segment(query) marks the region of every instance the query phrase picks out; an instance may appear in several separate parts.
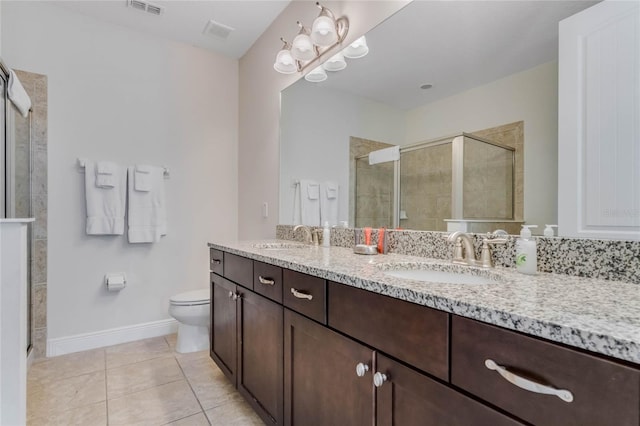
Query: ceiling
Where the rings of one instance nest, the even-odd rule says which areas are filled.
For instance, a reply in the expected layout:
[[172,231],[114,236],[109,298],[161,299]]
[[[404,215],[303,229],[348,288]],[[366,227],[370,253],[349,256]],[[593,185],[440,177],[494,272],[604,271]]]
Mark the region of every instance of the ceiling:
[[[366,35],[370,53],[362,59],[347,59],[347,70],[328,74],[328,79],[321,83],[308,83],[346,91],[405,110],[411,109],[488,83],[546,62],[556,60],[558,55],[558,22],[598,2],[595,1],[421,1],[417,0],[409,4]],[[424,91],[418,87],[423,84],[432,84],[433,88]]]
[[[213,51],[232,58],[240,58],[244,54],[288,4],[290,0],[237,0],[233,1],[203,0],[198,1],[182,0],[163,1],[147,0],[152,4],[163,8],[163,13],[159,16],[128,7],[128,0],[108,0],[96,1],[79,0],[75,1],[56,1],[49,3],[96,19],[125,27],[169,40],[182,42]],[[234,29],[226,39],[202,34],[209,19]],[[276,39],[274,50],[279,46]]]

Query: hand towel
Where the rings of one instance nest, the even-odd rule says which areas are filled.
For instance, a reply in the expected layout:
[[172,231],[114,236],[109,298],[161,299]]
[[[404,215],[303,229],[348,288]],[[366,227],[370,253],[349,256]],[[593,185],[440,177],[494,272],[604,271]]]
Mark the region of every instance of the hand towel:
[[19,80],[16,74],[13,70],[9,70],[9,75],[7,91],[9,98],[20,112],[22,116],[26,118],[31,107],[31,100],[26,91]]
[[339,186],[337,182],[331,181],[327,181],[320,184],[320,192],[321,196],[320,200],[321,216],[321,223],[329,222],[330,226],[337,225],[338,221],[339,195]]
[[300,180],[300,192],[302,196],[300,200],[301,214],[301,224],[311,226],[321,226],[320,217],[320,190],[319,185],[316,181],[308,180]]
[[116,172],[118,167],[115,163],[111,162],[103,161],[99,161],[96,165],[95,186],[102,188],[111,188],[115,187],[117,180]]
[[372,165],[385,162],[396,161],[400,159],[399,146],[392,146],[394,147],[385,148],[380,150],[369,152],[369,164]]
[[128,167],[128,194],[129,198],[128,213],[128,237],[129,243],[147,243],[158,242],[162,236],[167,234],[167,227],[166,206],[164,186],[164,168],[151,165],[149,175],[151,182],[151,191],[139,191],[135,189],[135,181],[136,167]]
[[153,186],[152,181],[152,173],[153,167],[148,165],[135,165],[134,187],[136,191],[142,191],[146,192],[151,191]]
[[96,162],[87,160],[85,163],[85,187],[87,219],[86,224],[86,233],[89,235],[122,235],[124,232],[124,222],[126,199],[126,169],[118,166],[114,164],[114,182],[112,187],[100,187],[96,185],[97,167]]

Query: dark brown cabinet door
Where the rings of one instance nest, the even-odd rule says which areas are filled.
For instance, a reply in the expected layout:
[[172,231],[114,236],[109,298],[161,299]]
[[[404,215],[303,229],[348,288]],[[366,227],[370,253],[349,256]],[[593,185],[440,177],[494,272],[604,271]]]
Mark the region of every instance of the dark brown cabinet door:
[[419,426],[432,425],[467,426],[471,425],[482,426],[519,425],[520,423],[476,401],[461,394],[434,380],[382,355],[377,352],[376,357],[376,373],[383,375],[385,379],[376,390],[376,396],[377,426]]
[[234,385],[236,384],[236,376],[237,320],[235,295],[237,294],[237,286],[233,283],[215,274],[211,274],[211,339],[210,352],[212,358]]
[[261,296],[249,291],[244,291],[240,289],[239,308],[238,336],[239,340],[237,385],[240,392],[268,425],[283,425],[283,307]]
[[[372,426],[373,417],[372,354],[371,350],[308,319],[285,308],[284,318],[285,412],[285,425],[309,426],[324,425],[330,426],[343,425],[356,426],[363,425]],[[356,365],[361,362],[368,365],[369,371],[362,377],[356,376]]]

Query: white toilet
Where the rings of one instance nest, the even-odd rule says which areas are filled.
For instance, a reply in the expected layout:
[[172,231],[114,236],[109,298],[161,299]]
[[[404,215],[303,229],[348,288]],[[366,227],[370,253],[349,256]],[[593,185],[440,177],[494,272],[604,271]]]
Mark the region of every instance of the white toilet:
[[178,294],[170,298],[169,314],[179,322],[176,349],[177,352],[186,353],[205,350],[209,348],[210,305],[210,289],[202,289]]

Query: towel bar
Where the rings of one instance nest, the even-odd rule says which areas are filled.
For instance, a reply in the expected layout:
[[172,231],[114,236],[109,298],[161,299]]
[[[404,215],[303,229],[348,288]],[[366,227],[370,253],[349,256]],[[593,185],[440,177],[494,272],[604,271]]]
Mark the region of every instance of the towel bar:
[[[84,158],[77,158],[77,164],[79,168],[79,172],[84,173],[86,161],[88,161]],[[170,177],[170,172],[168,168],[163,166],[162,165],[164,178],[167,179]]]

